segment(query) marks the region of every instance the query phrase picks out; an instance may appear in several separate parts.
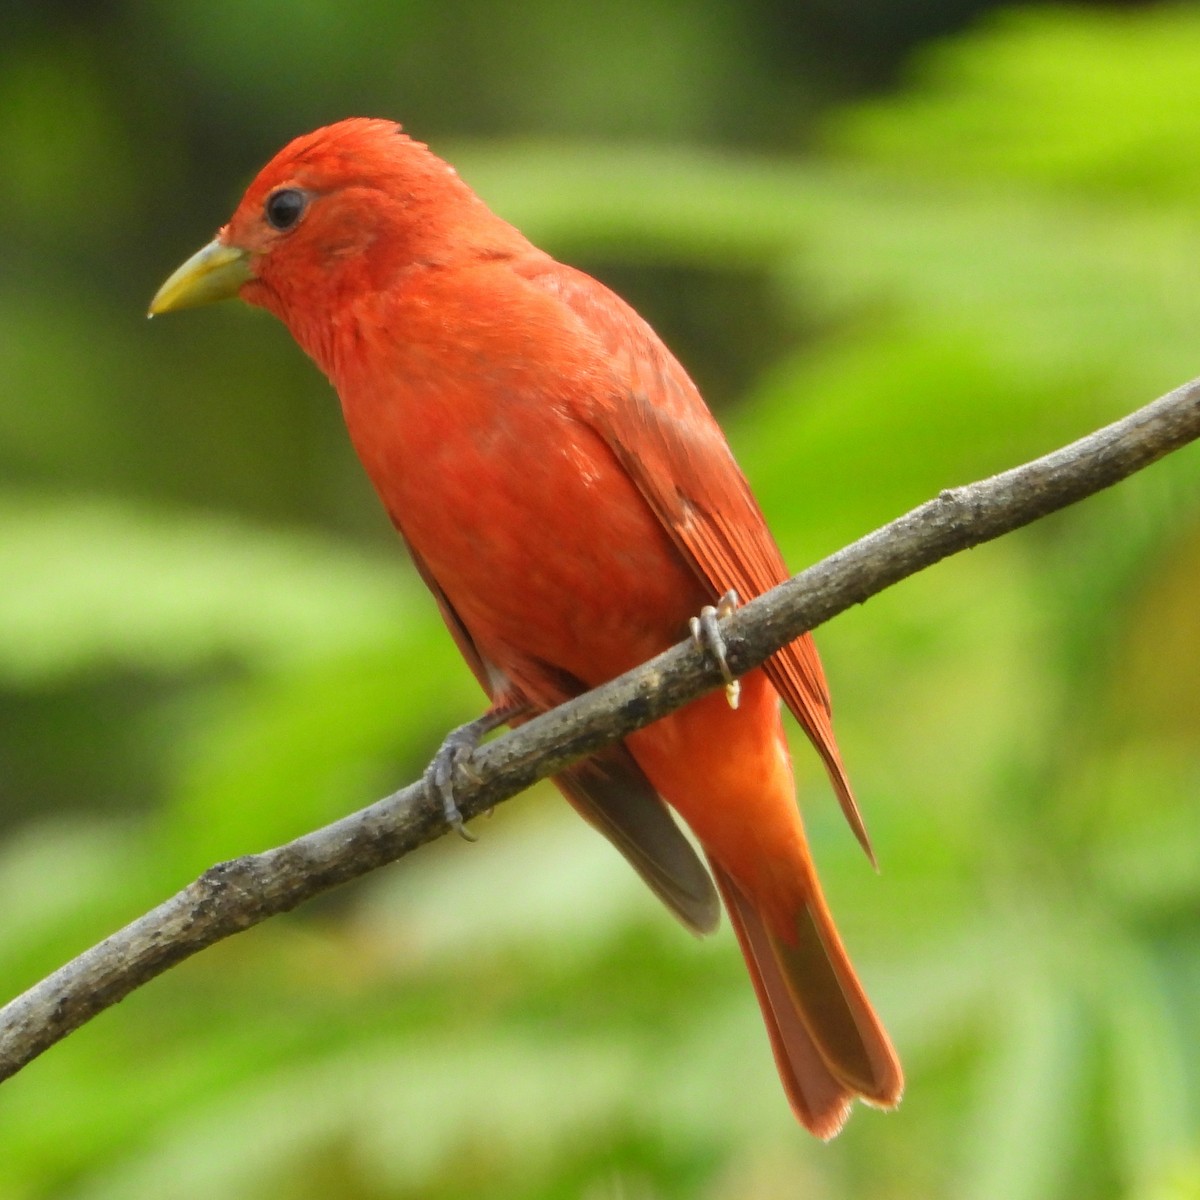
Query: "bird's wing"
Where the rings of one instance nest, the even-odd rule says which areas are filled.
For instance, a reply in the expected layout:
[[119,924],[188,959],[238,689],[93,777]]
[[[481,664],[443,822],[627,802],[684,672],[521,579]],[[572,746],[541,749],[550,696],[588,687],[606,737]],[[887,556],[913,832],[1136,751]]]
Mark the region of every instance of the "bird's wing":
[[[556,293],[599,346],[611,372],[612,388],[591,388],[582,417],[604,438],[697,574],[711,589],[715,598],[734,588],[742,602],[755,597],[788,578],[787,568],[756,501],[720,429],[684,370],[636,312],[589,276],[548,260],[539,260],[526,273],[531,283]],[[807,634],[785,646],[765,663],[765,670],[823,760],[845,816],[866,853],[874,861],[869,840],[833,735],[829,697],[824,675],[813,641]]]
[[655,894],[688,929],[697,934],[711,933],[719,924],[720,902],[709,872],[672,817],[669,810],[623,744],[615,745],[559,774],[553,780],[579,814],[612,842]]
[[[708,934],[717,927],[721,904],[708,871],[631,755],[618,743],[560,773],[552,780],[579,814],[608,838],[682,924],[697,934]],[[433,596],[459,650],[496,709],[523,702],[518,688],[502,677],[479,650],[477,644],[422,558],[405,540],[416,569]],[[554,689],[558,703],[586,689],[556,672],[539,682]],[[533,713],[516,716],[507,723],[516,726]]]

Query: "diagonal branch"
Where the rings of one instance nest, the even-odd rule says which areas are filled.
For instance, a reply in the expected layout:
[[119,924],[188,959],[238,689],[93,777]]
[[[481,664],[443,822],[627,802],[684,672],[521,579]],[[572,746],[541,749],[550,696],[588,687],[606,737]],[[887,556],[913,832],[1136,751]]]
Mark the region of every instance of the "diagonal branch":
[[[296,906],[319,893],[393,861],[448,831],[440,803],[419,781],[354,814],[278,848],[215,865],[179,893],[63,966],[0,1010],[0,1079],[5,1079],[80,1025],[177,963],[213,943]],[[1184,385],[1129,416],[1044,457],[983,481],[949,490],[835,554],[738,610],[723,623],[730,665],[738,675],[756,667],[782,645],[889,586],[954,553],[985,542],[1104,489],[1200,436],[1200,379]],[[580,758],[670,712],[724,681],[714,663],[687,642],[617,679],[477,749],[454,794],[464,817],[473,817]]]

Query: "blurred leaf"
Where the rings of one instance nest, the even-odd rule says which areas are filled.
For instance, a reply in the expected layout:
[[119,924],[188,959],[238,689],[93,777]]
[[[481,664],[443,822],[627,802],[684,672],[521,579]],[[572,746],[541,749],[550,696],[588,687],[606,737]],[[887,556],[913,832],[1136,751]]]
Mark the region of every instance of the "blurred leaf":
[[7,218],[23,218],[45,238],[74,239],[86,232],[75,223],[77,197],[88,196],[87,234],[131,218],[134,156],[97,67],[97,48],[68,35],[6,63],[0,78],[0,153],[6,163]]
[[6,586],[0,594],[0,670],[12,680],[30,681],[118,662],[163,671],[222,657],[236,657],[260,666],[311,660],[372,641],[403,620],[407,606],[416,604],[416,591],[396,564],[385,564],[302,535],[267,532],[200,515],[173,515],[98,499],[73,499],[10,495],[0,500],[0,531]]
[[1065,1182],[1064,1169],[1072,1156],[1070,1131],[1081,1085],[1080,1073],[1082,1053],[1077,1022],[1068,1005],[1019,972],[1008,976],[1008,990],[997,1000],[1002,1020],[995,1032],[990,1066],[981,1074],[977,1129],[972,1140],[975,1158],[959,1193],[974,1200],[1027,1200],[1055,1194]]
[[908,176],[961,179],[994,187],[1003,182],[1061,187],[1108,197],[1180,201],[1190,207],[1200,187],[1200,173],[1193,148],[1200,134],[1200,83],[1192,67],[1200,37],[1200,16],[1192,5],[1160,5],[1152,15],[1131,11],[1059,7],[1019,8],[996,15],[969,38],[948,40],[925,50],[913,71],[914,86],[906,97],[850,108],[832,121],[834,141]]

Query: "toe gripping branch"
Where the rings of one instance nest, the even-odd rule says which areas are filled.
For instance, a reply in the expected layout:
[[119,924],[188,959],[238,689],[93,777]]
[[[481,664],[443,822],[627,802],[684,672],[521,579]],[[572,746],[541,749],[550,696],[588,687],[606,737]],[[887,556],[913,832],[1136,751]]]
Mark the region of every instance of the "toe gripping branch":
[[[467,829],[455,799],[454,778],[459,769],[473,775],[470,758],[486,735],[525,711],[527,705],[519,702],[514,704],[498,703],[480,717],[453,730],[446,736],[425,773],[426,787],[441,803],[445,820],[465,841],[476,841],[477,837]],[[730,589],[713,605],[705,605],[698,616],[689,619],[689,629],[694,643],[709,654],[717,664],[725,681],[725,695],[730,708],[738,709],[741,685],[734,676],[727,659],[727,645],[718,623],[738,609],[739,601],[737,591]]]
[[731,709],[737,709],[740,697],[740,683],[733,675],[727,660],[727,646],[718,623],[733,613],[739,605],[738,593],[732,589],[724,594],[715,605],[706,605],[698,616],[690,617],[689,626],[693,642],[699,647],[707,651],[717,664],[725,681],[725,692],[727,701]]
[[456,802],[454,781],[456,772],[462,770],[472,777],[477,778],[470,764],[471,757],[485,736],[521,712],[525,705],[501,705],[495,706],[480,717],[457,728],[448,733],[433,758],[424,776],[426,787],[436,798],[440,799],[445,820],[465,841],[473,842],[478,839],[466,826]]

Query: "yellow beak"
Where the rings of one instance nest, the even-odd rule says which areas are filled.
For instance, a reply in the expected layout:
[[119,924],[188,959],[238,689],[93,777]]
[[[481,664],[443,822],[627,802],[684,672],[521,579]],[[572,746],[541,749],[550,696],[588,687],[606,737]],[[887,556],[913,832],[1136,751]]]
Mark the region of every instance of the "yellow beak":
[[235,297],[243,284],[253,278],[248,251],[224,244],[217,238],[187,260],[162,284],[150,303],[148,315],[152,316]]

